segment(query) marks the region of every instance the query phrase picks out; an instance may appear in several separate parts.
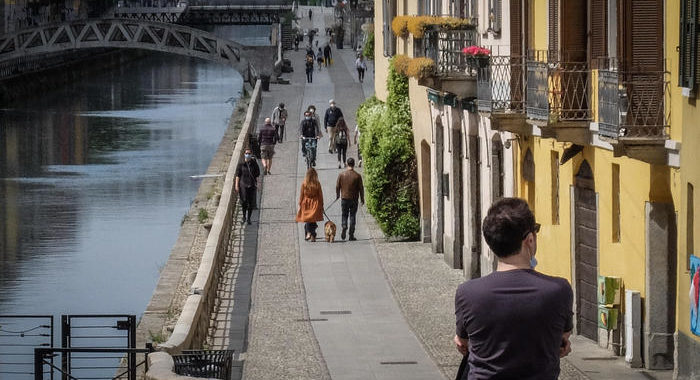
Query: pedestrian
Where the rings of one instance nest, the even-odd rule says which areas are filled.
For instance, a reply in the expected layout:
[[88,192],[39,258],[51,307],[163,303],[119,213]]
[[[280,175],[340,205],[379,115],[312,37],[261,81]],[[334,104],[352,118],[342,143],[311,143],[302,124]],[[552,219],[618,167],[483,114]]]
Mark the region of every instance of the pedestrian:
[[329,134],[329,153],[335,153],[336,124],[339,118],[343,117],[343,114],[340,108],[336,107],[335,99],[329,99],[329,107],[326,111],[324,117],[324,128]]
[[357,148],[358,160],[358,167],[362,167],[363,160],[362,157],[359,142],[360,135],[361,133],[359,129],[359,125],[355,125],[354,133],[354,137],[353,139],[355,144]]
[[307,53],[305,61],[306,69],[307,83],[312,83],[313,79],[314,61],[313,52],[310,53],[312,54],[308,54],[308,50]]
[[359,82],[361,83],[363,82],[365,70],[367,69],[366,63],[362,54],[358,54],[358,57],[355,62],[356,70],[357,68]]
[[272,116],[272,122],[276,130],[277,136],[277,142],[282,143],[284,135],[286,121],[288,113],[285,107],[284,103],[280,103],[273,111]]
[[320,72],[324,62],[324,56],[321,48],[318,48],[318,53],[317,51],[316,58],[318,63],[319,69]]
[[[301,149],[303,156],[306,156],[306,145],[302,138],[314,138],[318,139],[322,137],[319,125],[317,120],[313,118],[312,112],[307,110],[304,114],[304,118],[301,122],[299,128],[299,135],[302,140]],[[315,156],[311,157],[312,161],[312,166],[315,166]],[[315,145],[317,140],[311,143]]]
[[323,194],[316,170],[313,168],[309,168],[302,183],[301,188],[299,202],[299,206],[296,218],[296,222],[304,222],[305,240],[316,241],[316,229],[318,226],[317,222],[323,220],[323,213],[324,209]]
[[301,37],[297,34],[295,37],[294,41],[295,51],[298,51],[298,49],[300,41],[299,37]]
[[355,160],[351,157],[347,159],[347,169],[339,174],[336,183],[336,199],[341,198],[341,208],[342,212],[341,217],[341,239],[345,240],[346,232],[349,232],[348,237],[348,241],[356,241],[355,235],[356,215],[358,207],[358,198],[364,206],[364,190],[363,181],[361,175],[354,170]]
[[343,117],[341,117],[336,124],[336,136],[335,143],[338,159],[338,168],[342,168],[342,164],[346,162],[346,156],[348,147],[350,144],[349,137],[349,131]]
[[277,136],[275,128],[272,126],[270,118],[265,118],[265,123],[258,133],[258,140],[261,147],[261,155],[263,166],[264,175],[270,175],[271,171],[272,159],[275,153],[274,148],[277,141]]
[[260,169],[249,147],[244,153],[244,161],[239,163],[236,168],[235,177],[235,191],[238,193],[243,213],[243,223],[251,224],[251,219],[252,210],[256,208],[256,203],[257,181],[260,174]]
[[482,229],[485,240],[498,259],[496,272],[480,278],[469,280],[458,287],[455,298],[456,332],[454,342],[468,364],[461,379],[491,379],[495,378],[556,380],[560,372],[560,359],[571,351],[569,337],[573,328],[572,313],[573,294],[571,286],[566,279],[548,276],[536,271],[537,234],[540,226],[525,201],[518,198],[502,198],[492,205],[484,219]]
[[309,9],[308,14],[309,20],[313,19],[312,18],[312,13],[313,15],[312,9]]
[[331,64],[332,64],[332,53],[331,48],[329,44],[326,44],[323,50],[323,53],[326,65],[327,66]]

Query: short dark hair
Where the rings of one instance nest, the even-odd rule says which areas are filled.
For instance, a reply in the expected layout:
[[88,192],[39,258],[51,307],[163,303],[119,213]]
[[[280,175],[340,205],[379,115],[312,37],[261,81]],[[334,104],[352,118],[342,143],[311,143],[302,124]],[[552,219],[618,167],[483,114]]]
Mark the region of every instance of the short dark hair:
[[355,160],[351,157],[347,159],[347,165],[351,167],[354,167],[355,165]]
[[519,198],[502,198],[493,203],[489,209],[483,222],[482,229],[484,237],[488,245],[497,257],[504,258],[516,254],[521,248],[524,237],[529,231],[534,231],[535,225],[535,219],[533,214],[524,200]]
[[279,103],[279,108],[284,108],[285,106],[285,104],[283,103]]

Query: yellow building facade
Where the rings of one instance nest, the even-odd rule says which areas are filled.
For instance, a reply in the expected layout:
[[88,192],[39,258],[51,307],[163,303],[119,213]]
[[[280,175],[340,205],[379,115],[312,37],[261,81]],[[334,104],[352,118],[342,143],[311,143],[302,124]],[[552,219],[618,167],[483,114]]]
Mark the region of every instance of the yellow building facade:
[[[691,331],[689,290],[691,285],[690,255],[695,254],[694,238],[700,231],[694,217],[698,211],[693,190],[700,180],[700,170],[692,164],[700,136],[693,126],[700,118],[696,105],[698,79],[688,89],[678,85],[680,30],[681,18],[697,23],[683,8],[698,10],[697,0],[674,2],[615,0],[531,0],[444,2],[440,1],[375,1],[375,29],[376,95],[385,100],[389,59],[396,54],[419,56],[422,51],[414,38],[393,36],[390,23],[396,15],[420,15],[430,11],[473,19],[479,39],[473,44],[491,48],[488,70],[466,68],[467,76],[459,79],[457,88],[447,86],[445,78],[410,79],[410,92],[418,166],[423,239],[453,267],[462,267],[467,278],[490,273],[494,260],[480,236],[480,218],[493,200],[501,196],[518,196],[527,200],[542,228],[538,236],[538,271],[570,279],[575,293],[575,332],[626,358],[630,365],[656,369],[674,369],[677,379],[700,377],[700,339]],[[468,90],[476,78],[477,92]],[[698,49],[697,38],[690,42]]]

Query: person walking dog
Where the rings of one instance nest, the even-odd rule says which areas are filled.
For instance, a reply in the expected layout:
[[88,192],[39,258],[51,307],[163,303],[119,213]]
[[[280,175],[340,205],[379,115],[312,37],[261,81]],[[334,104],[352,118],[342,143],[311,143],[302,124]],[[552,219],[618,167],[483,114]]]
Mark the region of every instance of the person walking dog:
[[355,162],[352,157],[347,159],[347,169],[339,174],[336,184],[336,199],[341,198],[341,211],[342,209],[341,223],[342,229],[340,238],[344,240],[346,236],[346,232],[349,232],[348,241],[355,241],[356,239],[354,235],[356,222],[356,215],[358,207],[358,198],[364,206],[364,190],[363,181],[361,175],[354,170]]
[[261,155],[263,166],[264,174],[267,175],[271,174],[270,170],[272,163],[272,159],[275,152],[274,148],[277,141],[277,133],[274,127],[272,126],[270,118],[265,118],[265,123],[258,133],[258,140],[261,147]]
[[317,222],[322,221],[324,208],[323,194],[316,170],[313,168],[309,168],[302,183],[300,193],[299,206],[296,218],[296,222],[304,222],[305,240],[316,241],[316,230],[318,226]]
[[556,380],[560,372],[560,359],[571,352],[569,337],[573,328],[573,293],[569,282],[563,278],[547,276],[536,271],[537,234],[540,228],[526,202],[518,198],[503,198],[493,203],[484,219],[482,229],[485,240],[498,259],[496,271],[486,276],[465,282],[458,287],[455,297],[456,333],[453,340],[467,363],[460,379],[519,379]]
[[340,108],[336,107],[335,99],[329,99],[329,107],[326,111],[324,117],[324,130],[329,133],[329,153],[335,153],[336,124],[339,119],[343,117],[343,114]]
[[243,213],[243,223],[251,224],[251,218],[252,210],[256,208],[256,201],[257,181],[260,174],[260,170],[250,148],[247,148],[244,153],[244,161],[239,163],[236,168],[235,175],[235,190],[239,195],[241,206]]

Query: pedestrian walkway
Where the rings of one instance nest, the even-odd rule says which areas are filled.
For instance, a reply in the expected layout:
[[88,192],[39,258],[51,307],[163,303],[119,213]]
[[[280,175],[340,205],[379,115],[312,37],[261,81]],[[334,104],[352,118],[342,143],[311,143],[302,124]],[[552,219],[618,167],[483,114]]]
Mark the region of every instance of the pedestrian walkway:
[[[454,290],[464,280],[461,270],[450,269],[439,255],[432,253],[429,243],[386,241],[373,219],[362,206],[358,212],[357,242],[337,240],[333,245],[322,240],[322,222],[319,227],[319,240],[313,243],[304,240],[303,225],[295,223],[300,184],[305,172],[298,139],[298,122],[308,105],[314,104],[321,119],[331,97],[342,110],[350,128],[354,128],[356,108],[374,89],[371,61],[364,84],[359,83],[354,68],[355,53],[349,49],[338,50],[333,47],[334,65],[314,73],[314,82],[307,85],[303,66],[304,44],[298,52],[287,52],[295,71],[287,76],[291,84],[271,84],[270,92],[264,92],[258,126],[279,102],[284,102],[289,112],[285,142],[277,145],[270,176],[264,176],[258,216],[254,214],[254,224],[235,229],[240,243],[225,276],[234,288],[220,294],[219,301],[225,306],[220,313],[215,348],[233,348],[237,354],[235,379],[453,379],[461,359],[452,342],[454,331]],[[573,340],[573,353],[563,361],[560,379],[670,379],[670,372],[639,371],[626,368],[621,358],[614,358],[591,342],[577,338]],[[317,166],[329,217],[340,227],[340,202],[332,203],[335,198],[335,182],[338,174],[337,157],[328,153],[328,135],[319,142]],[[314,25],[320,29],[319,47],[325,43],[324,22],[332,21],[332,8],[314,7],[313,25],[306,17],[299,21],[308,28]],[[354,144],[348,151],[348,157],[358,157]],[[308,7],[301,7],[300,15],[308,15]]]

